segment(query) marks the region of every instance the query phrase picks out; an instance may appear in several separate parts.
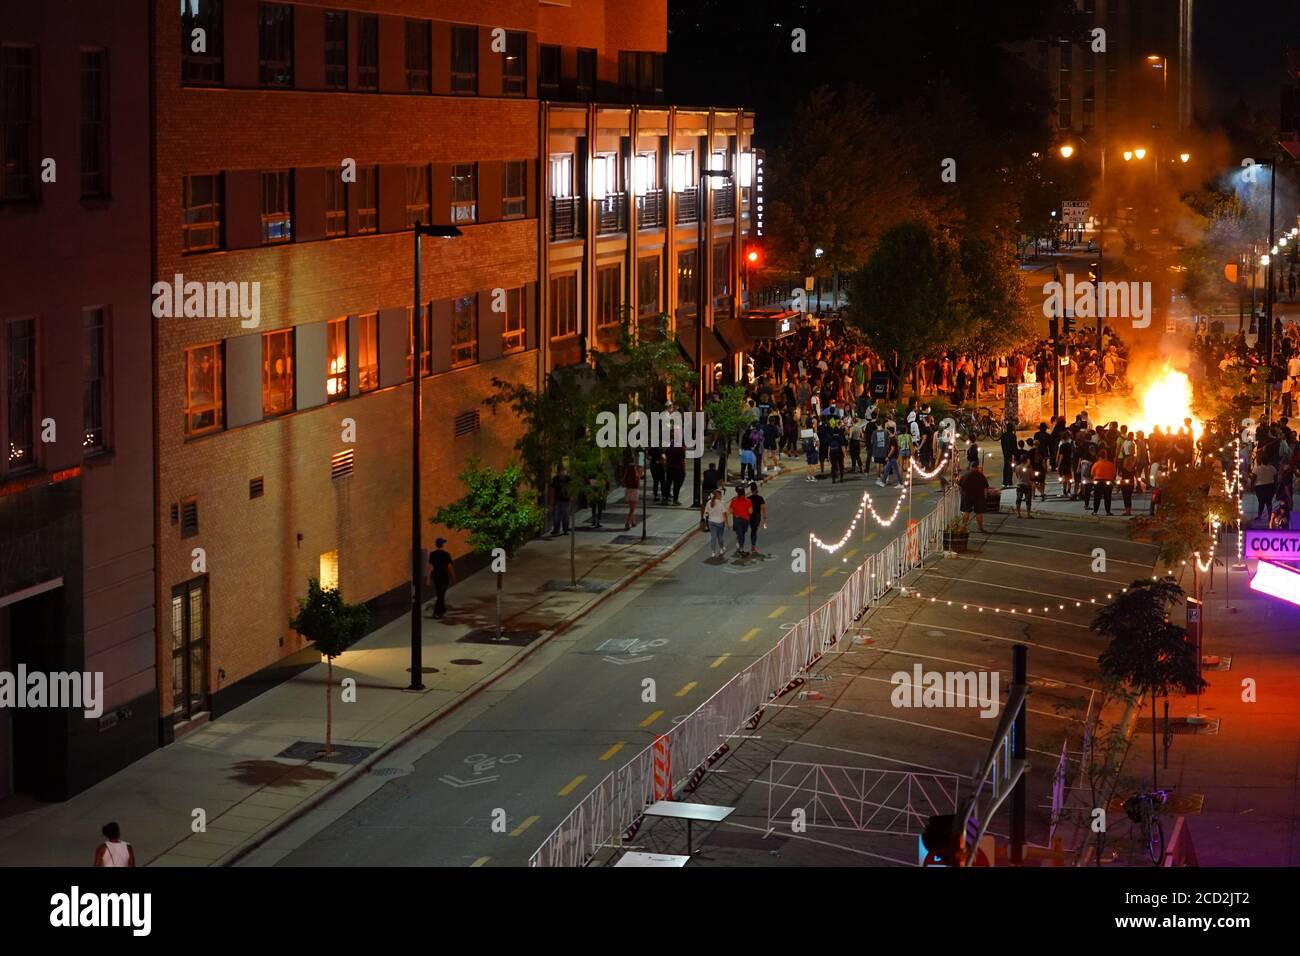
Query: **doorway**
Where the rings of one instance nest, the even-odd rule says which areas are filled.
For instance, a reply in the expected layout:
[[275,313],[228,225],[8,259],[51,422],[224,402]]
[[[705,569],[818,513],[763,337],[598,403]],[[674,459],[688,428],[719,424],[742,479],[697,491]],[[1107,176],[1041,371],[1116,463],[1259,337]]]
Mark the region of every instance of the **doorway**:
[[207,578],[195,579],[173,588],[171,600],[171,636],[172,660],[173,716],[177,722],[188,720],[209,709],[208,659],[209,653],[207,612],[208,608]]

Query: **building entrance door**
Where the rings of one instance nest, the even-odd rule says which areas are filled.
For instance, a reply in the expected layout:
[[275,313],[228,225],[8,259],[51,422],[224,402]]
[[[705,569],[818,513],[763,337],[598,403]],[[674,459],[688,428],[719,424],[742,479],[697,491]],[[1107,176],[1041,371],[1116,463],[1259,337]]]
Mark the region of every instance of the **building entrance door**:
[[207,578],[199,578],[173,588],[171,603],[171,629],[173,712],[176,721],[187,720],[209,709],[207,595]]

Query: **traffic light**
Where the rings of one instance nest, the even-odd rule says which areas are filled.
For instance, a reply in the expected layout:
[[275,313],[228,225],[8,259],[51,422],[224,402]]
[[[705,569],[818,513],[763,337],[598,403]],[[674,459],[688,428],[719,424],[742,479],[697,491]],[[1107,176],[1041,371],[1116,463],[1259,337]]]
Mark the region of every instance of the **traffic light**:
[[748,268],[756,268],[760,266],[763,258],[761,250],[757,245],[752,244],[747,247],[745,254],[745,261]]
[[1054,342],[1059,342],[1060,338],[1060,324],[1058,318],[1049,318],[1049,338]]

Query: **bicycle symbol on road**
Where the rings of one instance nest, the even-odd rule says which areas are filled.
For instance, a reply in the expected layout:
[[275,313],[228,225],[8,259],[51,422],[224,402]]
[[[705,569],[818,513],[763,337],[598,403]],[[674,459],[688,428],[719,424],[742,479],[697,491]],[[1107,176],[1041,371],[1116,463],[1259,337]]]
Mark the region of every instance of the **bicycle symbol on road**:
[[619,656],[606,653],[602,659],[608,662],[621,665],[644,662],[653,658],[653,654],[646,653],[648,650],[665,646],[669,640],[661,638],[648,640],[630,639],[612,639],[604,642],[595,649],[599,651],[618,652]]
[[487,774],[499,765],[508,765],[518,762],[522,757],[517,753],[510,753],[494,757],[482,752],[465,757],[464,763],[472,768],[472,775],[466,780],[447,773],[438,779],[454,788],[463,788],[494,781],[500,778],[500,773]]

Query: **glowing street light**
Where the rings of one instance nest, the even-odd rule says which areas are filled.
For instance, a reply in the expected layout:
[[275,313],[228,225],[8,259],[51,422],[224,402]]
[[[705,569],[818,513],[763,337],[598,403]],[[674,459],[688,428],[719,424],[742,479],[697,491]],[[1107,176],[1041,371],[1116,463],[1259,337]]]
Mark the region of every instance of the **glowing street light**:
[[1062,157],[1068,159],[1075,153],[1075,146],[1068,144],[1060,146],[1059,152]]
[[1180,161],[1185,164],[1189,162],[1190,158],[1190,154],[1187,152],[1181,152],[1179,156]]
[[1260,266],[1267,266],[1270,261],[1270,257],[1267,253],[1260,256]]
[[1135,157],[1139,160],[1144,159],[1146,154],[1146,148],[1137,148],[1134,152]]
[[1122,154],[1124,160],[1128,161],[1132,160],[1133,156],[1133,151],[1129,150],[1124,150]]

